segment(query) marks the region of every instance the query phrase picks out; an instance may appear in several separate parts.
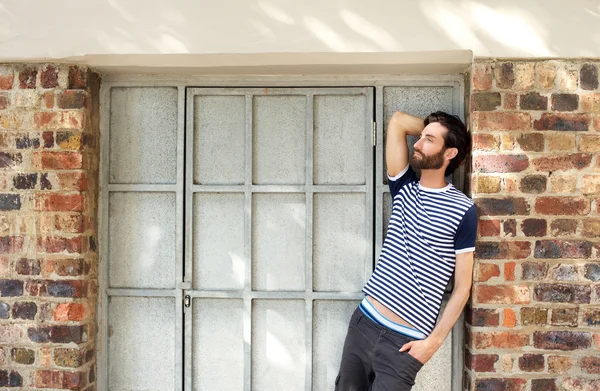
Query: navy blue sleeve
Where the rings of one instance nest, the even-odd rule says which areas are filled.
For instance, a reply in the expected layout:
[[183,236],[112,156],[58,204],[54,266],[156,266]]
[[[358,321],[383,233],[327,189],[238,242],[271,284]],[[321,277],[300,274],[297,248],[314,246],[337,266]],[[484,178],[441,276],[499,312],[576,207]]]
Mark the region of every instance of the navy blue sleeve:
[[478,218],[475,204],[468,209],[460,223],[454,239],[454,248],[456,254],[471,252],[475,250],[475,245],[477,232]]
[[392,199],[396,196],[402,187],[409,183],[416,181],[417,177],[415,171],[408,165],[404,170],[394,177],[388,176],[388,182],[390,189]]

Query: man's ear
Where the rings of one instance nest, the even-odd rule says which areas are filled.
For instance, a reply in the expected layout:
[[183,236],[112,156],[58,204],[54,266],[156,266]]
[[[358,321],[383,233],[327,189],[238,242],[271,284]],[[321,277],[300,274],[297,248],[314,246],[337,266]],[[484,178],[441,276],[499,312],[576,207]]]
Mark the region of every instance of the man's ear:
[[453,147],[454,148],[448,148],[444,153],[444,157],[449,160],[451,160],[455,157],[456,157],[458,153],[458,149]]

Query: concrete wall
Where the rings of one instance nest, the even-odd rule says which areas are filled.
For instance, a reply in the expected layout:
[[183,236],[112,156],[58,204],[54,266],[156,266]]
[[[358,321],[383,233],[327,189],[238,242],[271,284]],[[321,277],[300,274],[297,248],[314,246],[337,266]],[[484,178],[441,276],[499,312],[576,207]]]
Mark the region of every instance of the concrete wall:
[[[233,0],[207,3],[176,0],[84,1],[62,0],[36,3],[8,0],[0,5],[0,61],[64,60],[95,66],[205,67],[298,64],[349,63],[376,64],[388,62],[399,64],[406,62],[440,63],[440,58],[430,59],[431,52],[472,53],[476,57],[600,57],[600,5],[593,0],[561,1],[464,1],[456,0],[380,1],[369,2],[354,0],[327,2],[316,0],[297,1],[287,0]],[[341,53],[380,54],[379,57],[350,57],[336,63],[336,55]],[[417,60],[397,57],[397,53],[416,53],[420,53]],[[396,52],[396,57],[382,55]]]

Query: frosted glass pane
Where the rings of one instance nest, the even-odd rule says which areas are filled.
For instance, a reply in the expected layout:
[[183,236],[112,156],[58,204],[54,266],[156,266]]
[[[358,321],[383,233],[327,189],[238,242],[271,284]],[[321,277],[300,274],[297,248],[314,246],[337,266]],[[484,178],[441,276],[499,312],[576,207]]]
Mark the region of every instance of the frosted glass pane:
[[243,390],[244,378],[244,351],[243,328],[243,300],[204,299],[193,299],[193,372],[193,391],[236,391]]
[[306,128],[306,96],[254,96],[253,147],[253,184],[305,184]]
[[108,353],[109,391],[150,390],[174,390],[175,366],[175,300],[170,298],[117,297],[111,297],[109,303],[108,314],[109,318]]
[[201,184],[243,184],[245,176],[244,162],[245,158],[245,96],[194,96],[194,182]]
[[305,302],[298,300],[255,300],[253,304],[252,357],[252,389],[264,391],[305,391],[306,356],[305,337]]
[[246,263],[244,259],[244,194],[224,194],[195,194],[194,199],[194,289],[243,289],[244,285]]
[[125,192],[123,193],[111,193],[109,199],[109,287],[161,288],[175,288],[176,237],[176,198],[174,193],[153,193]]
[[252,242],[253,264],[253,286],[255,290],[283,290],[288,291],[305,289],[305,231],[306,207],[304,194],[255,194],[253,198]]
[[366,98],[363,94],[353,96],[315,96],[314,107],[314,184],[365,184],[365,158],[367,129],[366,124],[370,122],[366,114]]
[[368,245],[367,240],[366,202],[364,194],[331,194],[321,193],[314,196],[313,264],[314,280],[314,291],[330,291],[357,292],[361,290],[365,282],[365,270],[367,263],[371,264],[371,254],[367,254]]
[[176,88],[129,88],[111,88],[110,117],[110,183],[177,183],[177,98],[178,94]]
[[358,306],[359,301],[315,301],[314,305],[313,330],[313,391],[329,391],[333,389],[333,385],[339,369],[343,346],[351,316]]

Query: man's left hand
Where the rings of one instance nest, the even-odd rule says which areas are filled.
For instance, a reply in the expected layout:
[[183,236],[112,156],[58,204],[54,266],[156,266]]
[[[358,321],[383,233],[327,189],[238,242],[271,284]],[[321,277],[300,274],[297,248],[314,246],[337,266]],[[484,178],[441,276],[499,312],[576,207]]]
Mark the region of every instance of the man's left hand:
[[424,364],[431,359],[431,358],[436,352],[440,345],[427,338],[423,340],[412,341],[405,344],[401,347],[400,352],[406,352]]

